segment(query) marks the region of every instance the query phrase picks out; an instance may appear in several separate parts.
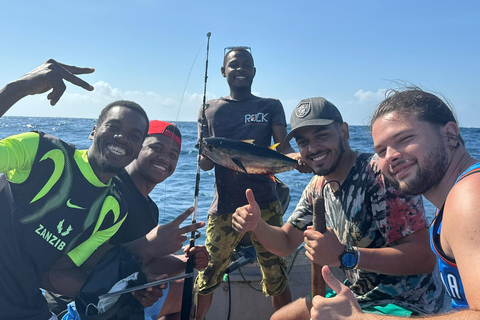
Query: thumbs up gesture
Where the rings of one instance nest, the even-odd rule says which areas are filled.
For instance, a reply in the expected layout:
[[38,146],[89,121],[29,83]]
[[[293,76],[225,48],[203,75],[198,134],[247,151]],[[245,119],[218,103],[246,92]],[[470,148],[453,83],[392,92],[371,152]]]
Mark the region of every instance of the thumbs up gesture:
[[244,233],[249,231],[253,231],[257,228],[259,221],[261,218],[261,211],[256,201],[252,189],[246,189],[246,196],[248,203],[247,205],[237,208],[235,212],[232,217],[232,226],[234,230],[240,233]]
[[338,294],[332,298],[325,298],[318,295],[313,298],[312,302],[313,306],[311,310],[311,320],[327,320],[366,319],[370,319],[367,314],[362,313],[361,307],[359,305],[350,289],[341,283],[332,273],[328,266],[324,266],[322,269],[322,274],[325,281],[328,286]]

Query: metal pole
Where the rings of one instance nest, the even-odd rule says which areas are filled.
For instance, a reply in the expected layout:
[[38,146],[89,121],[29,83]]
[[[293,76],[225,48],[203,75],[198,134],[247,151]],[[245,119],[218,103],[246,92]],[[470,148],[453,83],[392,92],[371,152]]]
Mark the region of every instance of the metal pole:
[[[206,98],[206,90],[208,75],[208,65],[209,43],[211,33],[207,32],[207,51],[204,84],[203,100],[201,125],[202,125],[199,136],[199,145],[197,159],[197,168],[195,188],[194,199],[194,210],[192,218],[192,224],[196,223],[198,206],[199,185],[200,179],[200,163],[203,144],[203,128],[205,120]],[[181,320],[196,319],[196,304],[192,309],[192,297],[194,282],[194,277],[184,279],[184,285],[182,299],[181,316]],[[194,271],[194,257],[193,255],[189,257],[186,266],[186,273],[190,273]],[[195,247],[195,231],[192,230],[190,240],[190,248]]]

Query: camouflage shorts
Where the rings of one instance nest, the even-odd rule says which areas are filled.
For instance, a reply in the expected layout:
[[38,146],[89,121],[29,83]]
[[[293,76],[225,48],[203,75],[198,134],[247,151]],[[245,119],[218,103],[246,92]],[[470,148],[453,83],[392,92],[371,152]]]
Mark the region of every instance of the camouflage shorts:
[[[233,252],[243,235],[236,232],[232,227],[232,214],[209,216],[207,228],[206,241],[205,245],[210,255],[210,260],[207,267],[204,271],[199,272],[196,283],[198,285],[200,294],[208,294],[212,292],[220,285],[226,269],[230,262]],[[261,268],[262,276],[262,286],[263,292],[267,295],[273,296],[278,295],[284,291],[287,285],[288,281],[284,259],[267,251],[258,241],[254,235],[250,232],[250,238],[257,252],[257,258]],[[283,226],[281,203],[277,201],[270,204],[269,208],[262,210],[262,219],[272,226]]]

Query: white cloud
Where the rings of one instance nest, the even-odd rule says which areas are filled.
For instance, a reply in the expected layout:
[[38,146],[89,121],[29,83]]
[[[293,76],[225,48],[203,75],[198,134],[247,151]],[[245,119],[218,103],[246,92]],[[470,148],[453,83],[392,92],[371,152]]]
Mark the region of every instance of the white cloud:
[[379,89],[375,92],[371,91],[365,91],[361,89],[357,91],[354,95],[356,99],[353,103],[361,104],[366,105],[376,105],[380,102],[385,98],[385,93],[388,89]]
[[352,125],[368,125],[371,115],[379,103],[384,100],[387,89],[380,88],[375,91],[367,91],[360,89],[355,93],[354,93],[352,98],[348,98],[347,102],[347,106],[344,108],[340,107],[340,110],[345,121]]
[[159,119],[173,121],[196,121],[198,111],[203,99],[203,94],[193,93],[185,93],[182,102],[182,96],[166,95],[150,91],[121,91],[120,89],[112,87],[108,82],[100,81],[94,84],[95,91],[90,92],[69,86],[55,107],[49,106],[46,96],[47,94],[38,95],[24,98],[14,106],[11,109],[6,115],[11,116],[65,117],[96,118],[103,107],[116,100],[131,100],[137,102],[144,108],[151,119]]

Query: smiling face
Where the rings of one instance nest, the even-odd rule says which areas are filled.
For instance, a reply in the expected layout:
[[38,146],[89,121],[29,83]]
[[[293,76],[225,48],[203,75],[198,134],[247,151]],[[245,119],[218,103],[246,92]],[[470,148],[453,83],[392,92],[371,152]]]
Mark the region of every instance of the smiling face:
[[427,122],[418,120],[415,115],[402,114],[391,112],[380,117],[372,124],[372,135],[374,143],[374,150],[379,155],[379,167],[385,175],[405,193],[416,195],[425,193],[440,182],[448,168],[449,160],[449,151],[441,131],[444,130]]
[[176,168],[180,153],[180,148],[179,144],[169,137],[161,134],[155,134],[146,137],[141,150],[136,160],[130,164],[127,170],[131,176],[136,175],[134,176],[150,184],[154,184],[155,185],[162,182],[167,178],[172,175]]
[[138,112],[126,107],[116,106],[109,109],[103,122],[95,126],[91,135],[93,142],[88,151],[88,158],[93,170],[99,179],[105,183],[124,168],[137,157],[142,145],[147,126],[147,121],[144,116]]
[[341,159],[345,152],[345,144],[348,139],[348,129],[347,124],[333,123],[327,126],[308,126],[297,129],[294,136],[303,160],[307,165],[311,167],[316,174],[322,176],[327,176],[335,171]]
[[231,90],[250,90],[256,71],[252,57],[249,52],[245,51],[231,51],[226,55],[224,65],[221,69],[222,75],[226,78],[228,83]]

